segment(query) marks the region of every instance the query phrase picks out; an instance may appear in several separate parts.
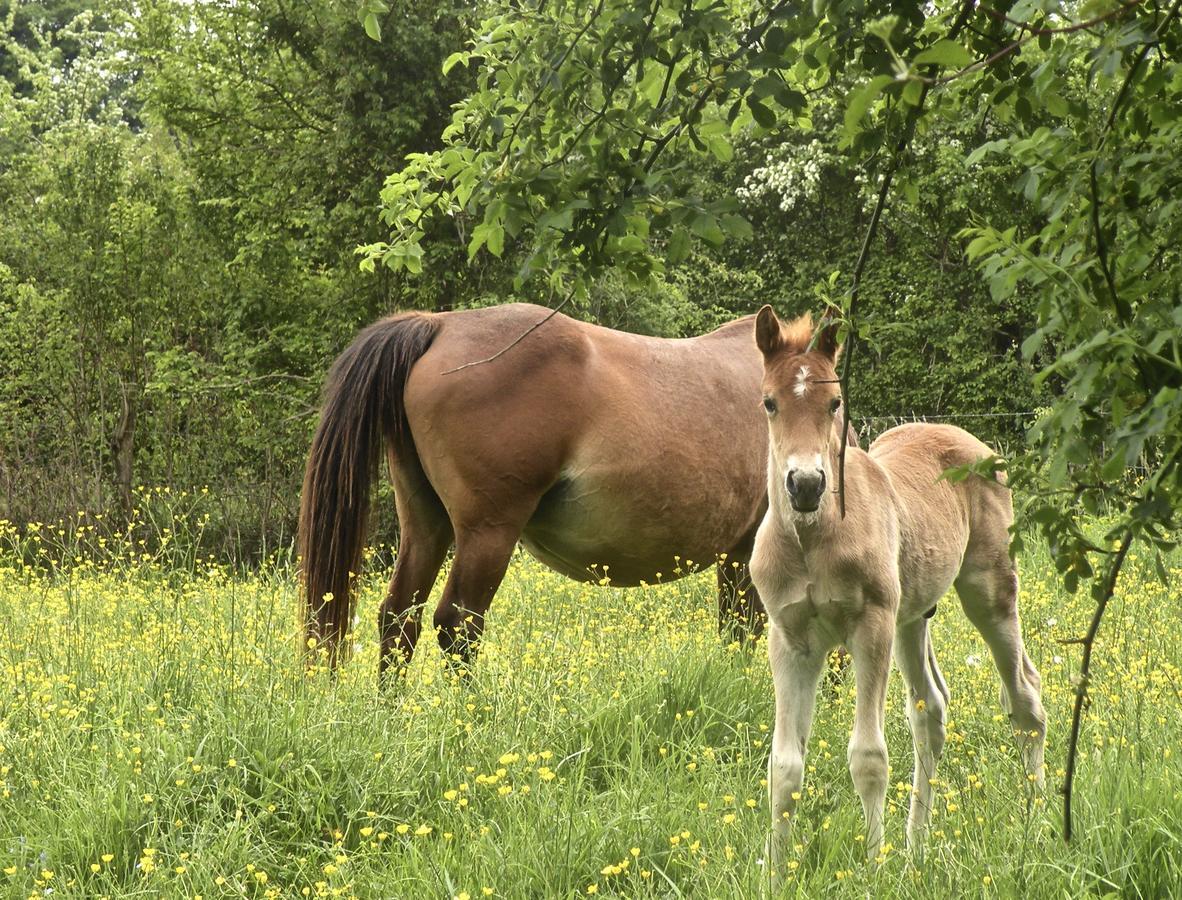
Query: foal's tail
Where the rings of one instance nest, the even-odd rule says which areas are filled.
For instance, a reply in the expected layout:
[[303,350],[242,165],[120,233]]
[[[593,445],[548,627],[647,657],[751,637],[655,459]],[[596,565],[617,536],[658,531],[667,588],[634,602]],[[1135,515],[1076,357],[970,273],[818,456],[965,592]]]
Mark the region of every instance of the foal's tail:
[[359,570],[369,504],[370,485],[376,474],[384,439],[394,455],[412,446],[403,397],[407,377],[413,365],[429,348],[439,327],[435,318],[419,312],[389,317],[367,327],[336,360],[326,382],[321,415],[308,458],[303,485],[299,526],[299,547],[303,590],[307,605],[307,635],[325,646],[333,663],[349,626],[353,580]]

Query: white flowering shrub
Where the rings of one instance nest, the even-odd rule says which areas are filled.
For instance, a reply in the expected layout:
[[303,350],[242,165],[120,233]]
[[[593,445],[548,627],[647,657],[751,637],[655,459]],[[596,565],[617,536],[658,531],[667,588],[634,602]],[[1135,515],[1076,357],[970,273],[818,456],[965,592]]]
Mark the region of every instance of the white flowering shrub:
[[816,138],[804,145],[783,145],[768,151],[765,164],[753,170],[735,192],[739,200],[749,205],[770,198],[782,212],[790,212],[800,203],[817,194],[824,171],[836,161],[832,151]]

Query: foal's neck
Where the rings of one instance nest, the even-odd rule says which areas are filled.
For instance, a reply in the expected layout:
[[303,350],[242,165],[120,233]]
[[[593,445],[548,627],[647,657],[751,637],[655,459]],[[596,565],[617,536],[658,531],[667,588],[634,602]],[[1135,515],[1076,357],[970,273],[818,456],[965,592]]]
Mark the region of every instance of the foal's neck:
[[839,502],[837,496],[828,496],[816,512],[804,514],[795,512],[790,510],[787,517],[787,525],[794,531],[802,550],[808,551],[822,543],[833,539],[841,524]]

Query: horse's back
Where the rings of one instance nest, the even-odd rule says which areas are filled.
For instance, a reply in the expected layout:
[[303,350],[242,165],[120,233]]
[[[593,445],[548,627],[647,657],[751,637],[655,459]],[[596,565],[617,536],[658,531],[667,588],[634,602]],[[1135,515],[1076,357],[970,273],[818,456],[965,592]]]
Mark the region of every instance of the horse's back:
[[952,585],[967,558],[986,556],[1000,560],[1006,556],[1012,507],[1008,489],[1001,482],[974,474],[956,482],[941,477],[946,469],[974,464],[993,453],[987,445],[963,429],[946,424],[912,423],[891,429],[879,437],[868,450],[872,458],[888,473],[898,501],[901,548],[900,571],[905,603],[908,597],[937,599]]

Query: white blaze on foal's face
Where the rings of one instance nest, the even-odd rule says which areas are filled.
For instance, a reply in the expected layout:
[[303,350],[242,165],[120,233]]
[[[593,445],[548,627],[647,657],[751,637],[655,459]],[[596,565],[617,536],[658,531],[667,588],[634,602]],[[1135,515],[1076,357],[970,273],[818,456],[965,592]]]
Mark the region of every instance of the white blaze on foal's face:
[[830,452],[837,434],[834,427],[840,410],[841,396],[836,373],[837,347],[834,341],[835,326],[823,324],[815,340],[811,317],[806,315],[787,324],[780,321],[770,307],[763,307],[756,320],[756,341],[764,358],[763,403],[769,419],[770,456],[774,476],[768,490],[785,490],[792,510],[805,515],[816,512],[831,489]]
[[798,370],[795,382],[794,393],[797,398],[803,398],[807,392],[808,388],[808,377],[810,373],[810,368],[806,365],[802,365]]

